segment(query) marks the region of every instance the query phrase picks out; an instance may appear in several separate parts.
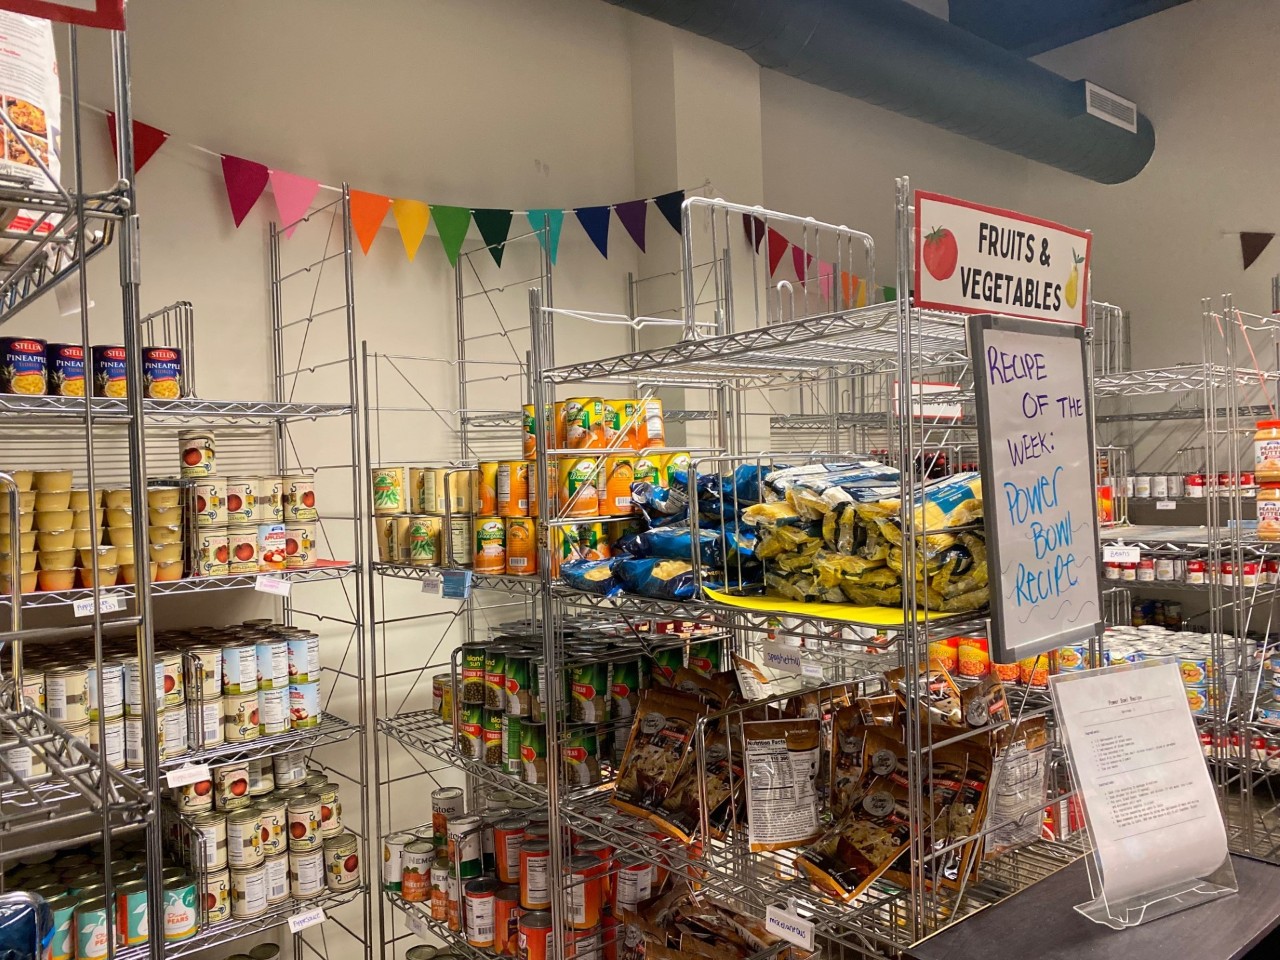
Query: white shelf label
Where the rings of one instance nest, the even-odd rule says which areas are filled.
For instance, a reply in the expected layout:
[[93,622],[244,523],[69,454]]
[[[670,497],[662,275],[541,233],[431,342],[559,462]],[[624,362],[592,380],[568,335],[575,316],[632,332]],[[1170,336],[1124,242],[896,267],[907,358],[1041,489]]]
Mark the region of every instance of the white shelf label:
[[442,590],[442,580],[438,577],[427,577],[422,582],[422,593],[435,596],[441,596]]
[[1162,511],[1174,510],[1176,506],[1176,502],[1171,500],[1161,500],[1155,502],[1155,509]]
[[763,659],[761,667],[795,675],[802,674],[804,666],[800,648],[773,642],[765,642],[762,646]]
[[822,680],[824,676],[821,665],[813,663],[801,663],[801,675],[807,678]]
[[425,920],[415,912],[409,912],[407,916],[407,923],[411,931],[423,940],[431,940],[433,936],[432,930]]
[[773,934],[797,946],[810,951],[814,949],[814,924],[778,906],[770,905],[766,913],[766,928]]
[[1103,561],[1109,563],[1137,563],[1140,559],[1140,549],[1135,546],[1117,546],[1103,546]]
[[174,788],[207,781],[211,781],[211,773],[208,764],[200,764],[196,765],[189,765],[167,771],[166,777],[168,786]]
[[[99,613],[111,613],[120,610],[122,605],[121,600],[116,594],[104,594],[100,596]],[[92,616],[94,611],[93,596],[74,601],[73,606],[75,617],[81,617]]]
[[271,576],[259,576],[255,584],[255,590],[277,596],[286,597],[290,596],[291,581]]
[[297,934],[310,927],[324,922],[326,918],[323,908],[318,907],[311,910],[288,917],[288,925],[292,934]]

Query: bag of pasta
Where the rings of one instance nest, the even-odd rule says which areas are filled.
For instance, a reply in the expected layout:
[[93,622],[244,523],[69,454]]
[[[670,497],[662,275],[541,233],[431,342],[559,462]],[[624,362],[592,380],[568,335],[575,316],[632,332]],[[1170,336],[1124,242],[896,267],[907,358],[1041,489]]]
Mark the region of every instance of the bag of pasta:
[[696,698],[668,689],[653,689],[643,691],[618,773],[611,803],[626,812],[642,817],[661,812],[661,805],[670,792],[689,750],[696,723],[707,710]]
[[820,723],[816,718],[742,723],[745,756],[748,838],[751,851],[770,851],[802,846],[813,841],[820,833],[816,785],[821,755]]

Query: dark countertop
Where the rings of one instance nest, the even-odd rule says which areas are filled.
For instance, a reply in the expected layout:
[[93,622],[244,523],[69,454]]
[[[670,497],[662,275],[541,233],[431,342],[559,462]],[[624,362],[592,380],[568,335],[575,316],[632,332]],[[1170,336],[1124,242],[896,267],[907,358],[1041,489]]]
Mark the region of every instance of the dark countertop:
[[1081,861],[919,943],[909,953],[918,960],[990,960],[994,947],[1005,957],[1046,960],[1168,960],[1171,956],[1210,960],[1239,960],[1280,924],[1280,866],[1239,856],[1232,857],[1239,893],[1118,932],[1077,914],[1073,906],[1091,899],[1085,864]]

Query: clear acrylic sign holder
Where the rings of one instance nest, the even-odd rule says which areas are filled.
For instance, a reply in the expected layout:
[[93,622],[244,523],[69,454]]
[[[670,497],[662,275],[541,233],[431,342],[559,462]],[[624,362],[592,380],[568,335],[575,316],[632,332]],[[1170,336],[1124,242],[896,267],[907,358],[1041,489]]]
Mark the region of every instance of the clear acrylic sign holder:
[[[1085,858],[1092,899],[1073,908],[1090,920],[1116,930],[1126,929],[1237,893],[1238,887],[1229,852],[1225,849],[1220,863],[1215,867],[1199,870],[1197,876],[1161,883],[1119,896],[1112,892],[1116,886],[1132,886],[1108,880],[1109,876],[1124,879],[1123,873],[1130,868],[1124,864],[1108,873],[1107,856],[1096,841],[1100,834],[1095,819],[1097,812],[1086,803],[1080,787],[1082,777],[1069,730],[1071,724],[1064,722],[1060,730],[1066,749],[1072,787],[1081,804],[1090,852]],[[1171,659],[1167,658],[1052,676],[1051,688],[1060,716],[1062,689],[1068,684],[1085,683],[1103,675],[1117,676],[1169,665]],[[1181,733],[1186,740],[1183,724],[1195,735],[1197,757],[1203,758],[1198,739],[1184,695],[1179,687],[1182,709],[1171,718],[1168,729],[1171,734]],[[1178,855],[1173,845],[1162,845],[1158,829],[1151,834],[1152,858],[1156,860]],[[1212,813],[1221,824],[1221,812],[1215,802]]]

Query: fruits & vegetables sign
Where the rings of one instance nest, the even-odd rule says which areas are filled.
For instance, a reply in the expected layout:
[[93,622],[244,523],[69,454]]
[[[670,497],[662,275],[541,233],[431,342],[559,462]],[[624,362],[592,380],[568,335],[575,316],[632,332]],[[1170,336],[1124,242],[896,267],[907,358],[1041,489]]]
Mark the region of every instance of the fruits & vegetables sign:
[[917,190],[915,197],[915,302],[917,306],[970,313],[988,313],[1085,325],[1087,317],[1088,281],[1091,234],[1024,214]]
[[0,0],[0,8],[36,17],[86,26],[118,30],[125,30],[124,0],[62,0],[58,3],[51,0]]

